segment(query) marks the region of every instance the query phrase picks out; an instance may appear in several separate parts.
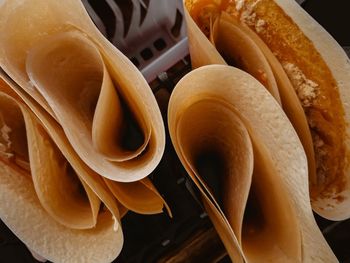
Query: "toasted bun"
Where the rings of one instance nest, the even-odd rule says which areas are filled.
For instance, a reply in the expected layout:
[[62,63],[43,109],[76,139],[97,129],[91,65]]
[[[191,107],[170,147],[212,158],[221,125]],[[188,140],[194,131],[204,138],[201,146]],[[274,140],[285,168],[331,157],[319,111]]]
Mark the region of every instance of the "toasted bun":
[[[185,1],[186,7],[193,19],[208,38],[214,38],[210,34],[213,21],[224,12],[227,15],[239,20],[244,26],[248,26],[268,47],[283,67],[291,82],[300,101],[294,103],[301,103],[305,112],[312,137],[315,156],[310,152],[311,147],[307,147],[303,138],[291,118],[293,111],[287,113],[298,133],[308,157],[309,164],[310,192],[314,211],[329,219],[340,220],[350,217],[350,189],[349,152],[349,129],[348,125],[349,115],[350,62],[343,50],[331,36],[293,0],[264,0],[208,1],[198,0],[196,1]],[[193,38],[200,38],[199,36],[193,37],[192,20],[189,16],[190,47]],[[211,58],[206,60],[207,64],[220,60]],[[281,95],[282,105],[285,98]],[[198,52],[196,57],[201,56]]]

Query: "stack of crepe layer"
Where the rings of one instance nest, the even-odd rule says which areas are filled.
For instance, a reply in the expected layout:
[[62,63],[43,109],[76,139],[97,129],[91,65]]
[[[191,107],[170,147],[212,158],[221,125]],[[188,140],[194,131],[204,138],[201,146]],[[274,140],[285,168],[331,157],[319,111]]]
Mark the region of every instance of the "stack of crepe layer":
[[[169,104],[168,119],[171,138],[179,158],[201,193],[203,203],[233,262],[338,262],[319,230],[313,216],[308,190],[307,159],[299,139],[293,127],[275,99],[263,87],[254,77],[238,69],[224,65],[208,65],[192,71],[179,82],[172,93]],[[220,191],[215,191],[216,187],[213,183],[213,176],[219,183]]]
[[[206,209],[224,243],[233,262],[338,262],[318,228],[313,216],[307,180],[314,180],[315,165],[311,135],[302,107],[288,77],[280,63],[266,45],[251,29],[220,10],[220,3],[224,4],[233,1],[185,1],[185,6],[190,10],[185,10],[192,65],[197,68],[182,79],[177,85],[170,99],[168,113],[169,130],[175,149],[188,173],[199,189]],[[194,6],[205,11],[201,18],[196,17],[196,12],[190,8]],[[199,28],[191,15],[208,23]],[[232,60],[241,70],[228,66],[226,60]]]
[[313,210],[323,217],[332,220],[343,220],[350,217],[350,168],[348,160],[349,130],[348,122],[349,116],[349,60],[345,53],[336,41],[294,1],[288,0],[194,0],[185,2],[188,11],[187,18],[191,57],[194,67],[210,64],[230,64],[243,70],[258,80],[280,104],[296,131],[305,151],[308,163],[309,187]]
[[[134,66],[97,31],[79,1],[31,0],[6,0],[0,7],[0,65],[15,83],[5,76],[1,91],[1,168],[0,193],[1,201],[0,217],[28,246],[43,256],[55,262],[109,262],[117,256],[122,246],[123,239],[119,219],[128,209],[143,213],[160,213],[165,203],[149,181],[144,179],[156,166],[162,155],[165,137],[162,120],[151,91]],[[210,42],[186,11],[192,63],[196,67],[211,64],[223,64],[202,67],[190,73],[179,82],[172,95],[168,111],[169,130],[175,148],[184,166],[200,191],[204,205],[234,262],[333,262],[337,261],[316,225],[310,204],[308,184],[308,167],[314,167],[310,138],[300,105],[288,104],[289,98],[295,99],[295,94],[289,92],[289,82],[281,67],[261,41],[231,18],[223,15],[210,23]],[[228,66],[217,50],[226,51],[231,40],[225,36],[242,40],[231,55],[247,54],[245,72]],[[261,75],[256,65],[263,66],[265,74]],[[210,177],[211,169],[216,177],[213,184]],[[288,112],[296,112],[295,121]],[[284,103],[285,114],[278,103]],[[224,31],[231,31],[228,35],[220,34]]]
[[96,29],[79,0],[71,1],[39,0],[14,1],[2,1],[0,8],[0,64],[5,73],[1,73],[0,92],[0,123],[1,127],[0,150],[0,198],[1,202],[0,217],[26,245],[39,254],[54,262],[110,262],[120,253],[123,243],[123,237],[120,219],[129,210],[144,214],[162,213],[165,202],[147,177],[160,161],[165,145],[164,127],[158,106],[147,83],[131,62],[109,43]]

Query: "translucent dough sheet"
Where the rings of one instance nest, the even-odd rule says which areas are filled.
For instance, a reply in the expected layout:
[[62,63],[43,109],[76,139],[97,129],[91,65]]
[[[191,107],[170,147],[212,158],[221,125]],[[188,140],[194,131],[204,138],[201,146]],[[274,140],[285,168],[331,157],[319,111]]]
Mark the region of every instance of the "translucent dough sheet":
[[171,211],[153,184],[147,177],[155,168],[163,155],[165,144],[164,126],[159,108],[148,84],[136,67],[101,35],[88,16],[83,5],[78,0],[59,3],[55,1],[6,1],[0,5],[2,37],[0,46],[1,60],[1,141],[1,201],[5,206],[1,208],[0,216],[3,221],[30,249],[52,262],[110,262],[118,256],[123,246],[123,233],[120,220],[129,210],[142,214],[159,214],[166,208],[170,216]]

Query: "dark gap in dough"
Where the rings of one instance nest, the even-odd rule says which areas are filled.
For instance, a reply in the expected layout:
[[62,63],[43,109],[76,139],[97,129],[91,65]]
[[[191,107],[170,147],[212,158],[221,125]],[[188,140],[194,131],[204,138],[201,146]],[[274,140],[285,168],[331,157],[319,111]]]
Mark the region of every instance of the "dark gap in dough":
[[263,231],[264,227],[265,227],[266,223],[261,203],[260,202],[259,192],[255,189],[254,182],[254,174],[251,188],[250,190],[248,199],[244,214],[242,234],[244,235],[242,236],[250,236],[255,235],[262,231]]
[[69,176],[71,180],[73,185],[76,187],[78,196],[76,197],[81,198],[84,200],[87,200],[88,198],[86,191],[82,183],[78,177],[74,169],[68,161],[66,161],[66,172],[68,176]]
[[242,59],[240,56],[237,60],[237,57],[236,59],[229,55],[223,52],[219,51],[221,56],[222,56],[226,63],[230,66],[232,66],[243,70],[242,63]]
[[194,164],[197,171],[200,176],[205,182],[214,196],[219,205],[222,206],[222,179],[224,176],[225,170],[225,166],[224,159],[220,153],[216,150],[212,149],[208,149],[202,151],[196,156]]
[[145,136],[133,113],[131,111],[128,106],[123,100],[124,99],[120,98],[124,116],[124,121],[122,134],[120,143],[122,148],[129,151],[134,151],[141,147],[145,140]]

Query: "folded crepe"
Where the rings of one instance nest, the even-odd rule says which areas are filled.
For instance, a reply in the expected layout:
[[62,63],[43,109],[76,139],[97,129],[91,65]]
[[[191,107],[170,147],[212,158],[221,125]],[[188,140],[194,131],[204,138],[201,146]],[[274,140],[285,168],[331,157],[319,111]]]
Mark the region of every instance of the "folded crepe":
[[[23,242],[37,253],[54,262],[83,262],[90,259],[96,262],[107,262],[113,260],[119,253],[122,247],[123,239],[122,231],[119,225],[120,213],[117,202],[104,184],[100,176],[87,167],[77,156],[65,139],[57,124],[52,127],[57,129],[51,138],[35,116],[13,92],[9,92],[9,87],[1,81],[0,104],[1,136],[0,167],[1,171],[0,182],[0,196],[1,202],[0,217],[4,222]],[[105,205],[107,209],[102,209],[101,200]]]
[[151,90],[147,83],[135,66],[119,51],[103,37],[90,19],[80,0],[65,0],[61,1],[49,0],[4,0],[0,6],[0,66],[11,78],[61,125],[69,141],[80,158],[93,170],[107,179],[120,182],[130,182],[142,179],[151,173],[159,162],[165,147],[165,134],[161,114]]
[[161,213],[164,207],[171,213],[165,202],[152,183],[147,177],[160,161],[165,145],[164,124],[156,101],[149,86],[140,73],[127,58],[107,41],[94,26],[80,1],[52,1],[13,0],[0,2],[0,66],[5,72],[1,72],[0,93],[3,102],[0,106],[1,114],[0,180],[1,196],[0,217],[25,244],[35,252],[54,262],[110,262],[120,253],[123,243],[123,236],[119,220],[129,210],[143,214]]
[[[151,182],[147,178],[137,182],[123,183],[111,181],[100,176],[86,165],[78,156],[66,138],[63,130],[52,117],[40,107],[19,87],[5,76],[1,77],[7,81],[0,80],[0,115],[1,127],[0,150],[0,192],[1,200],[0,217],[9,228],[31,249],[49,260],[55,262],[109,262],[116,258],[122,249],[123,241],[123,236],[120,219],[129,210],[139,213],[148,214],[161,213],[166,204]],[[31,111],[28,106],[36,110]]]
[[315,212],[326,218],[333,220],[342,220],[350,217],[350,184],[348,154],[348,125],[349,77],[350,63],[345,53],[332,37],[293,0],[229,0],[186,0],[186,18],[188,29],[191,58],[194,67],[211,64],[227,64],[240,68],[257,79],[281,105],[301,140],[308,160],[309,184],[312,206]]
[[301,143],[293,127],[278,103],[259,81],[247,73],[236,68],[225,65],[211,65],[198,68],[188,74],[179,81],[171,95],[168,111],[168,119],[170,135],[176,151],[183,165],[200,191],[203,203],[233,262],[337,262],[336,258],[323,237],[314,219],[310,202],[308,185],[307,160]]

